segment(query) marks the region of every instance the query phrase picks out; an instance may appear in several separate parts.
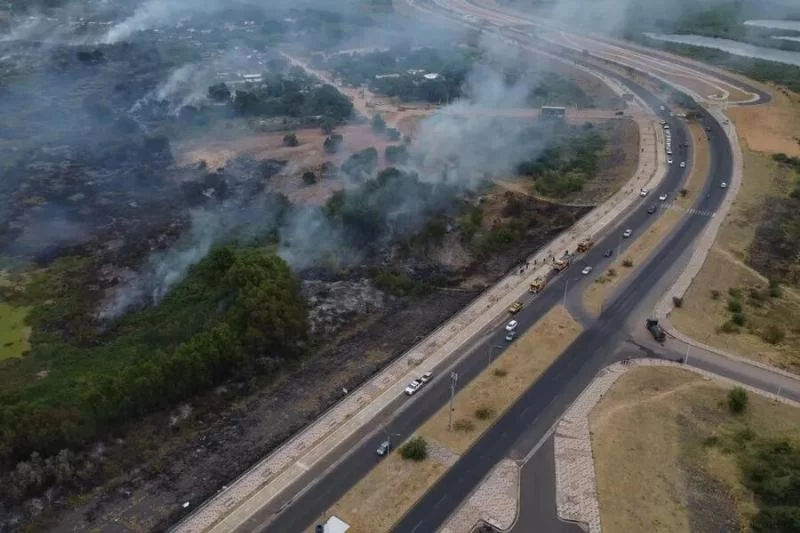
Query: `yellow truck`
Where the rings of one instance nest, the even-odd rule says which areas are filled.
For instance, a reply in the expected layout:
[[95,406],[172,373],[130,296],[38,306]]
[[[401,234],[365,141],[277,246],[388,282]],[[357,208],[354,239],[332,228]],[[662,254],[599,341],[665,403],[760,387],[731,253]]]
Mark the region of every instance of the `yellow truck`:
[[529,292],[535,294],[539,293],[544,288],[546,284],[546,280],[538,276],[529,286]]
[[591,238],[589,238],[582,240],[577,246],[577,250],[580,254],[587,251],[593,246],[594,242]]
[[512,304],[509,309],[508,308],[509,313],[514,314],[518,313],[523,307],[523,305],[521,302],[517,301]]

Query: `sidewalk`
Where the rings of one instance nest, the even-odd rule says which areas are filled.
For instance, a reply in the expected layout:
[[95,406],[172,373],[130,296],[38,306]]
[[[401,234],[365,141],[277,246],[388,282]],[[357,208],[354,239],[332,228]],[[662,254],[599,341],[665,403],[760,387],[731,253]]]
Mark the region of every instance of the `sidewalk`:
[[604,204],[590,212],[573,227],[529,259],[533,266],[521,274],[517,271],[497,283],[419,344],[400,357],[379,374],[354,391],[310,425],[207,502],[172,530],[182,533],[214,532],[218,533],[234,531],[256,512],[280,494],[355,432],[363,427],[388,405],[402,396],[406,384],[423,372],[447,363],[447,359],[505,313],[508,307],[526,293],[529,285],[537,277],[542,276],[551,268],[547,258],[560,255],[566,250],[575,250],[578,241],[589,235],[596,235],[597,231],[616,219],[632,203],[638,199],[638,189],[643,186],[654,187],[666,174],[666,163],[657,159],[661,145],[658,136],[661,129],[655,120],[639,119],[641,145],[647,149],[640,157],[639,166],[633,178]]

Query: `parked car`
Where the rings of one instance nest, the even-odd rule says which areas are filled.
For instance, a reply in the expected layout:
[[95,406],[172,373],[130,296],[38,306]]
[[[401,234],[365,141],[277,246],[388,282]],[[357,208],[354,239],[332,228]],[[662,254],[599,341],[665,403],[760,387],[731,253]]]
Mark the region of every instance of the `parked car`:
[[681,169],[686,167],[686,163],[687,162],[683,161],[680,164]]
[[657,208],[658,207],[654,204],[653,204],[648,208],[647,213],[649,214],[653,214],[656,212]]
[[505,340],[509,342],[513,341],[516,335],[516,331],[510,331],[506,334],[505,339]]
[[519,323],[515,320],[512,320],[506,325],[505,330],[509,332],[515,331]]
[[514,314],[518,313],[523,307],[523,305],[521,302],[517,301],[512,304],[508,309],[509,313]]
[[623,233],[623,237],[625,238],[629,238],[632,234],[632,229],[626,229]]
[[423,384],[426,384],[431,381],[432,377],[432,373],[433,372],[429,371],[423,374],[419,379]]
[[722,182],[720,186],[722,189],[726,189],[727,188],[727,184],[726,182]]
[[604,257],[611,257],[613,254],[613,249],[609,249],[604,253]]
[[649,193],[648,189],[644,188],[641,188],[640,191],[640,196],[645,197]]
[[668,164],[671,164],[669,165],[673,164],[673,160],[671,158],[669,159],[668,160]]
[[592,267],[590,266],[586,266],[581,272],[582,275],[587,275],[591,273],[592,271]]
[[405,390],[405,394],[411,396],[417,392],[422,387],[423,383],[420,380],[416,379],[409,383]]
[[666,193],[659,195],[659,201],[663,201],[662,202],[667,200],[668,196]]
[[391,446],[389,441],[387,440],[382,442],[379,446],[376,451],[378,456],[384,457],[389,451]]

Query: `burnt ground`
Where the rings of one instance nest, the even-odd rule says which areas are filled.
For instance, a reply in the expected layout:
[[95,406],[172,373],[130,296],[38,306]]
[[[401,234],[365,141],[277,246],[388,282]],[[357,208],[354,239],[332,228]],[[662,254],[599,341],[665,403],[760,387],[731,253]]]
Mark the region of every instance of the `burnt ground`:
[[748,264],[771,279],[797,287],[800,287],[800,217],[800,188],[788,198],[775,197],[770,200],[770,208],[763,211],[761,220],[757,224],[755,237],[749,251]]
[[[364,316],[354,329],[294,368],[285,371],[272,383],[246,382],[232,383],[194,400],[189,407],[151,417],[128,428],[124,438],[108,446],[109,463],[117,465],[119,475],[102,489],[73,501],[74,507],[62,501],[61,510],[43,516],[37,526],[53,531],[163,531],[185,514],[181,504],[188,501],[194,508],[309,423],[341,398],[343,386],[351,390],[383,368],[479,295],[479,290],[430,290],[422,297],[386,299],[382,312]],[[480,276],[486,283],[497,280],[586,211],[533,202],[529,205],[537,214],[538,232],[531,228],[512,247],[462,271],[462,276]]]

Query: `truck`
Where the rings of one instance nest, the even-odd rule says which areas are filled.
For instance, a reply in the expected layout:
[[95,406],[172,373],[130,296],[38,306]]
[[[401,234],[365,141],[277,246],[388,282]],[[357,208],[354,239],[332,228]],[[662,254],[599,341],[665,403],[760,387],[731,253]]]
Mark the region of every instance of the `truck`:
[[666,334],[663,328],[659,324],[658,319],[649,319],[649,317],[646,321],[646,326],[649,331],[653,337],[656,341],[663,344],[666,339]]
[[546,279],[541,277],[536,277],[532,283],[530,283],[529,289],[529,293],[536,294],[542,291],[547,282]]
[[553,267],[555,272],[561,272],[565,270],[569,267],[574,256],[574,255],[566,253],[560,258],[553,261]]
[[578,243],[577,248],[578,253],[582,253],[587,251],[594,245],[594,241],[591,238],[587,238]]

